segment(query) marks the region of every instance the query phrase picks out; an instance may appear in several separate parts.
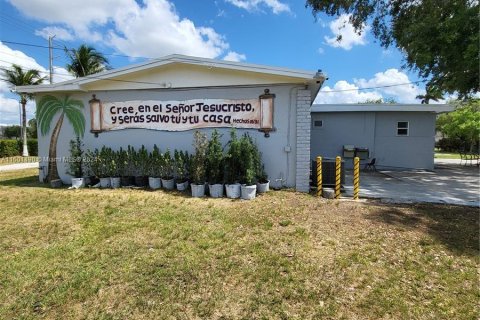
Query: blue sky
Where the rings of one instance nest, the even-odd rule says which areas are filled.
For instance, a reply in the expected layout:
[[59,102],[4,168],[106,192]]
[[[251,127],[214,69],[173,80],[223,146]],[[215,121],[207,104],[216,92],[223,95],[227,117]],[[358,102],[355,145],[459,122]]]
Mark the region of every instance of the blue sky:
[[[55,35],[53,46],[74,48],[83,43],[87,43],[106,55],[114,68],[141,61],[146,58],[155,58],[174,53],[309,70],[321,69],[330,77],[315,100],[319,103],[358,103],[368,99],[391,98],[404,103],[418,103],[414,96],[423,93],[422,85],[403,85],[366,90],[365,88],[403,84],[419,80],[414,73],[402,69],[402,55],[394,48],[384,49],[377,44],[368,30],[360,36],[354,33],[351,25],[342,23],[349,17],[334,18],[321,15],[315,19],[303,1],[293,0],[141,0],[53,0],[49,1],[31,0],[0,0],[0,67],[9,67],[13,63],[29,68],[37,68],[47,75],[48,63],[48,35]],[[4,82],[0,80],[0,124],[10,124],[19,123],[18,101]],[[55,83],[71,78],[64,68],[67,61],[63,50],[54,49]],[[34,117],[34,105],[31,101],[28,106],[28,118]],[[342,42],[335,41],[338,34],[342,35]],[[14,42],[37,46],[18,45]]]

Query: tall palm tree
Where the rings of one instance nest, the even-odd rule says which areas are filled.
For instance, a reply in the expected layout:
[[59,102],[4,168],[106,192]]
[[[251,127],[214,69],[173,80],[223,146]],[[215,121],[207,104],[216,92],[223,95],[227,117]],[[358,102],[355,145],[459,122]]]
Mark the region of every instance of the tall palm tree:
[[82,101],[72,99],[68,96],[66,96],[62,99],[50,95],[46,95],[40,99],[37,109],[37,121],[40,131],[43,136],[49,132],[52,121],[55,115],[60,114],[52,133],[49,147],[48,172],[47,181],[51,181],[59,178],[57,166],[57,142],[65,115],[72,125],[75,133],[78,137],[83,136],[85,129],[85,118],[82,110],[84,107]]
[[[20,65],[12,64],[11,68],[0,68],[5,77],[1,79],[7,82],[14,87],[13,89],[18,86],[33,85],[37,85],[42,83],[46,78],[40,76],[40,71],[35,69],[31,69],[24,71]],[[22,135],[23,145],[22,156],[29,156],[27,142],[27,131],[26,110],[26,106],[27,100],[34,99],[32,94],[21,93],[14,91],[20,97],[20,101],[22,108]]]
[[86,76],[101,72],[110,68],[108,63],[108,59],[101,53],[97,51],[93,47],[83,44],[77,49],[69,49],[65,48],[65,51],[70,61],[71,62],[66,64],[66,69],[77,78]]

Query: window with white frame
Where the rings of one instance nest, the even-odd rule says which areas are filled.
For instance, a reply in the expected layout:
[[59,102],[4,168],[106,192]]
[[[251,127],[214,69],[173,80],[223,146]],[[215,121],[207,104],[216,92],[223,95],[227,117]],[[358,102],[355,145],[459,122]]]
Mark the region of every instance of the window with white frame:
[[409,122],[407,121],[398,121],[397,124],[397,136],[408,136],[409,134]]

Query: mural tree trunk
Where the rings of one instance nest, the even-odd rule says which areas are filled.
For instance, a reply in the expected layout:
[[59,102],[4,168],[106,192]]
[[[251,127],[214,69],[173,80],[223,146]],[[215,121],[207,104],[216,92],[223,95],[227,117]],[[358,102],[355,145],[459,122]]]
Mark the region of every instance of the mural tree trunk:
[[51,181],[54,180],[59,179],[59,177],[57,167],[57,160],[56,162],[57,154],[57,143],[64,117],[64,113],[63,112],[58,120],[56,125],[53,130],[51,138],[49,147],[48,170],[48,174],[47,181]]
[[51,181],[59,178],[57,159],[57,145],[64,118],[66,116],[73,129],[76,136],[83,137],[85,129],[85,118],[83,114],[83,110],[84,106],[81,100],[70,99],[68,95],[63,98],[58,98],[54,96],[48,95],[41,98],[38,104],[37,113],[37,122],[42,136],[46,136],[50,130],[50,126],[53,120],[54,116],[60,113],[60,116],[51,134],[49,149],[48,170],[47,181]]

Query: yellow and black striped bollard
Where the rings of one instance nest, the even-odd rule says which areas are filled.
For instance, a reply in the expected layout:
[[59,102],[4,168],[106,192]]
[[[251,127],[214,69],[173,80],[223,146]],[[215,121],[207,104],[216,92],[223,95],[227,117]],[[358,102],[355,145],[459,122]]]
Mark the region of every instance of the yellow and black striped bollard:
[[318,156],[317,156],[316,160],[317,166],[317,196],[321,196],[322,194],[322,157]]
[[353,198],[354,200],[358,200],[359,198],[359,185],[360,179],[359,181],[360,167],[360,161],[359,157],[355,157],[354,160],[354,168],[353,185],[354,189],[353,194]]
[[342,157],[338,156],[336,158],[336,164],[335,169],[336,167],[335,184],[335,199],[339,199],[340,197],[341,179],[341,158]]

